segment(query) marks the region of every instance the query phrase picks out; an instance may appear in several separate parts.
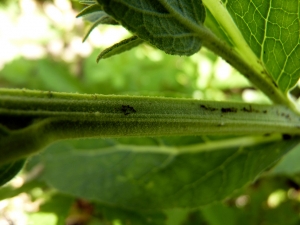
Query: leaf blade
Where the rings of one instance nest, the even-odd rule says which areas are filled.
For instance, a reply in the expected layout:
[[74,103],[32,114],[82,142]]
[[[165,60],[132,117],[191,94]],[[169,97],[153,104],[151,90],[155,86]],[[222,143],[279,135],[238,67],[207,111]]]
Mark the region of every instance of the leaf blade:
[[[286,141],[264,142],[255,144],[257,140],[249,138],[250,142],[239,147],[238,145],[225,147],[221,145],[224,141],[219,142],[220,146],[215,148],[206,147],[210,145],[204,143],[194,146],[171,147],[165,146],[147,146],[117,145],[102,149],[82,151],[75,150],[72,146],[63,144],[59,147],[50,150],[56,154],[55,161],[50,154],[45,157],[45,180],[61,191],[74,195],[104,203],[132,209],[144,209],[193,208],[209,204],[214,201],[221,201],[235,190],[254,180],[261,172],[275,162],[287,151],[299,142],[295,139]],[[64,175],[60,175],[63,169]],[[71,186],[69,180],[73,181]]]
[[[169,54],[186,55],[191,55],[200,50],[201,45],[201,41],[197,34],[191,31],[178,21],[176,19],[159,1],[139,1],[129,0],[131,1],[115,0],[111,1],[105,0],[97,0],[103,6],[104,10],[118,21],[122,22],[122,25],[142,39],[146,41]],[[180,8],[176,2],[171,5],[172,9],[180,13],[183,13],[190,18],[192,17],[196,24],[202,24],[205,17],[205,13],[203,5],[201,5],[199,0],[200,8],[193,14],[188,10]]]
[[232,0],[224,1],[223,2],[242,33],[245,39],[256,55],[263,63],[269,73],[282,91],[286,94],[296,83],[300,76],[300,68],[299,64],[300,56],[300,38],[299,33],[300,27],[299,0],[293,0],[286,2],[277,0],[273,1],[249,1],[243,0],[236,4],[236,1]]
[[85,42],[87,38],[88,38],[90,34],[97,26],[101,24],[118,25],[118,23],[112,18],[103,11],[99,11],[87,15],[85,18],[90,21],[93,22],[92,26],[89,28],[83,39],[83,42]]
[[132,49],[132,48],[136,47],[144,42],[144,41],[136,36],[132,36],[132,37],[126,39],[108,48],[107,48],[100,53],[96,61],[98,62],[102,59],[108,58],[113,56],[117,54],[119,54]]
[[93,4],[91,5],[90,5],[83,9],[82,11],[77,14],[76,18],[78,18],[82,16],[86,16],[86,15],[99,11],[103,10],[102,9],[102,7],[98,4]]
[[23,167],[25,163],[26,160],[25,160],[21,159],[23,160],[18,160],[18,161],[6,164],[0,167],[0,187],[9,181],[17,175]]

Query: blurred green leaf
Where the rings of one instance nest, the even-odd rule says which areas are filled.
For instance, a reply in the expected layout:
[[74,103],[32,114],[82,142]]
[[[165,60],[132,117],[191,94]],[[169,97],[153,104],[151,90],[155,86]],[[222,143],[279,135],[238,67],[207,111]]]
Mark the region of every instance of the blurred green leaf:
[[103,11],[95,11],[97,12],[90,13],[84,16],[85,19],[94,23],[92,25],[88,30],[87,33],[84,35],[83,42],[85,42],[87,38],[88,38],[90,34],[97,26],[101,24],[118,25],[118,22],[113,19],[113,18]]
[[31,224],[35,224],[52,225],[57,225],[57,219],[55,215],[51,213],[45,213],[41,212],[39,213],[35,213],[28,216],[29,222]]
[[63,61],[55,61],[51,58],[47,58],[38,60],[28,60],[21,58],[8,63],[0,72],[0,86],[5,87],[23,88],[52,91],[111,94],[124,94],[154,96],[179,97],[191,97],[196,89],[195,82],[198,77],[197,68],[197,63],[189,58],[176,57],[164,54],[160,51],[146,46],[139,48],[125,53],[96,64],[95,59],[99,53],[99,50],[94,50],[91,56],[77,62],[77,64],[80,74],[73,74],[74,64],[67,63]]
[[92,5],[90,4],[95,4],[96,2],[96,0],[79,0],[79,3],[83,4]]
[[83,92],[84,89],[81,84],[79,80],[71,74],[70,70],[69,65],[62,61],[58,62],[48,58],[37,60],[28,60],[21,58],[11,62],[4,67],[0,72],[0,84],[2,80],[3,81],[9,82],[12,86],[20,88],[24,88],[44,90],[71,92]]
[[0,200],[3,200],[8,198],[12,198],[22,193],[29,193],[32,189],[37,188],[37,187],[42,188],[46,187],[46,184],[44,182],[37,180],[33,180],[29,181],[26,181],[22,186],[17,188],[10,185],[6,185],[6,186],[0,188]]
[[300,145],[298,145],[291,151],[281,159],[279,163],[274,167],[270,173],[273,175],[280,174],[290,176],[292,176],[300,173]]
[[[85,60],[83,66],[83,72],[84,76],[82,80],[82,84],[87,87],[85,92],[90,93],[113,94],[126,94],[137,95],[175,97],[191,97],[196,88],[195,86],[195,82],[198,76],[197,71],[197,64],[188,58],[183,58],[163,54],[161,51],[142,46],[140,48],[136,48],[114,57],[101,61],[96,66],[95,59],[98,55],[98,51],[94,51],[92,55]],[[179,82],[178,77],[184,77],[184,83]]]
[[96,204],[94,207],[94,215],[100,217],[99,223],[101,222],[114,225],[118,220],[119,224],[125,225],[127,224],[142,225],[164,225],[166,222],[166,217],[163,212],[157,211],[147,212],[131,211],[127,209],[121,208],[112,207],[107,205]]
[[0,167],[0,187],[9,181],[17,175],[23,167],[26,160],[23,159],[21,160],[7,164],[4,165]]
[[70,212],[70,209],[75,200],[73,197],[67,196],[59,193],[54,195],[53,195],[43,203],[40,207],[39,212],[44,213],[51,213],[56,215],[57,220],[55,224],[56,225],[65,225],[66,223],[66,219]]
[[[51,146],[41,158],[45,166],[43,177],[48,183],[62,192],[88,199],[116,206],[140,210],[145,209],[156,209],[179,208],[185,207],[192,208],[208,204],[214,201],[220,201],[229,195],[235,190],[254,180],[259,174],[276,161],[290,149],[296,145],[299,140],[295,139],[278,142],[255,144],[255,140],[250,146],[242,144],[238,147],[222,147],[227,142],[215,140],[213,142],[216,147],[212,150],[202,150],[208,144],[203,142],[197,137],[193,137],[201,142],[195,145],[178,147],[165,145],[160,142],[156,145],[136,146],[133,138],[130,145],[116,143],[108,147],[85,150],[76,150],[71,143],[62,143]],[[178,139],[184,140],[184,136]],[[231,139],[230,143],[235,141]]]
[[102,7],[98,4],[94,4],[90,5],[85,8],[80,12],[78,13],[76,17],[78,18],[79,17],[87,15],[92,13],[97,12],[102,10]]
[[208,224],[205,220],[203,216],[199,210],[193,210],[195,211],[191,211],[188,215],[185,221],[182,222],[181,225],[196,225],[194,224],[201,225],[208,225]]
[[[300,221],[300,217],[297,212],[300,206],[299,201],[296,201],[287,197],[290,188],[287,184],[287,180],[284,178],[277,178],[261,179],[249,187],[245,188],[235,198],[231,198],[222,203],[214,203],[208,206],[201,208],[201,212],[209,225],[238,225],[242,224],[247,225],[259,224],[274,225],[280,225],[284,224],[291,225],[297,225]],[[282,202],[278,202],[278,205],[270,205],[270,196],[277,192],[279,190],[286,195]]]
[[186,209],[170,209],[168,210],[164,210],[165,214],[166,214],[168,219],[166,225],[181,225],[182,222],[186,219],[188,214],[189,214],[190,210]]

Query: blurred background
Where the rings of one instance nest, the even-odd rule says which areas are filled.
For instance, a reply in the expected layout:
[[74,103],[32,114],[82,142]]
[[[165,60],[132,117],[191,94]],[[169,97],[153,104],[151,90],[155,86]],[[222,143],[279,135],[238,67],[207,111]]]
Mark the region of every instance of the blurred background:
[[[97,55],[103,50],[129,36],[126,30],[118,26],[101,26],[93,30],[88,39],[82,44],[83,38],[91,24],[80,18],[76,19],[76,14],[85,7],[76,1],[62,0],[0,0],[0,88],[21,88],[65,92],[109,94],[119,94],[189,98],[224,101],[242,101],[269,104],[269,100],[260,92],[254,89],[244,77],[240,75],[225,62],[204,48],[198,53],[190,57],[171,56],[148,45],[143,45],[125,53],[96,63]],[[41,169],[37,164],[21,174],[0,191],[0,225],[18,225],[41,224],[45,225],[64,224],[72,225],[95,224],[108,224],[117,225],[126,224],[117,219],[113,219],[105,222],[101,216],[92,213],[95,209],[89,202],[57,193],[42,182],[35,179]],[[299,193],[294,189],[287,188],[282,190],[271,182],[262,183],[262,188],[269,190],[256,198],[267,198],[270,208],[274,208],[287,199],[299,198]],[[240,209],[249,203],[249,194],[238,195],[235,200],[228,201],[228,205],[232,204]],[[169,221],[170,225],[183,218],[188,214],[184,211],[179,211],[172,214],[173,221]],[[223,209],[227,215],[235,216],[234,212]],[[191,215],[200,220],[196,210]],[[292,186],[299,188],[294,182],[290,181]],[[63,216],[67,217],[66,223]]]
[[105,48],[112,45],[129,36],[128,32],[120,26],[102,26],[93,30],[88,39],[83,43],[81,42],[90,25],[81,18],[76,19],[76,14],[85,7],[76,1],[62,0],[49,1],[26,0],[0,1],[0,18],[1,22],[0,31],[0,87],[10,87],[69,92],[111,94],[118,94],[166,96],[216,100],[229,100],[267,103],[268,101],[261,93],[254,90],[245,78],[235,71],[225,62],[203,48],[201,52],[190,57],[171,56],[148,45],[143,45],[125,53],[96,63],[96,57]]

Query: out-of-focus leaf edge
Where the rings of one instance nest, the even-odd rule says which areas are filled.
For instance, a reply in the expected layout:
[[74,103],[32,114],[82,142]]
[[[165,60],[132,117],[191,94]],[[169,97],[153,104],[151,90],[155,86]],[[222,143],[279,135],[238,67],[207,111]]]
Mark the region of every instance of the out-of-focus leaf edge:
[[102,59],[108,58],[117,54],[119,54],[129,50],[135,47],[136,47],[144,42],[145,41],[136,36],[132,36],[132,37],[126,39],[102,51],[97,58],[97,62]]
[[77,18],[87,15],[91,13],[98,12],[96,11],[101,11],[102,9],[102,7],[101,6],[97,4],[92,4],[94,5],[90,5],[85,8],[81,11],[80,11],[76,17]]
[[83,42],[85,42],[85,41],[88,37],[94,28],[101,24],[116,25],[118,25],[118,22],[116,21],[111,17],[107,15],[102,15],[104,16],[99,17],[99,19],[97,19],[89,29],[85,35],[83,39]]
[[6,164],[0,167],[0,187],[2,186],[16,176],[20,171],[23,167],[26,161],[26,159],[22,159],[11,163]]
[[84,4],[89,5],[94,4],[97,2],[94,0],[79,0],[80,5],[81,4]]

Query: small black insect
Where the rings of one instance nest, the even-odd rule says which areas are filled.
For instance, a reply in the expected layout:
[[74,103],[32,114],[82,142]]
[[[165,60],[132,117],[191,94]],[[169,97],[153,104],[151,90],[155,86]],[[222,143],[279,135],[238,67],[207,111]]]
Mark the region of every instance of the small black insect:
[[288,140],[292,139],[292,136],[288,134],[282,134],[283,141],[284,140]]
[[128,105],[122,105],[121,111],[123,112],[125,116],[131,114],[132,113],[136,113],[136,110],[132,107]]
[[[246,112],[252,112],[257,113],[261,112],[259,110],[253,109],[251,105],[249,105],[249,109],[248,109],[245,107],[244,107],[240,110]],[[264,111],[265,114],[267,111]]]
[[219,109],[211,107],[210,106],[200,105],[200,109],[201,108],[205,110],[211,111],[215,111]]
[[47,97],[50,98],[54,97],[53,96],[53,93],[50,91],[47,92]]
[[237,109],[235,108],[221,108],[221,112],[224,113],[233,112],[237,112]]

